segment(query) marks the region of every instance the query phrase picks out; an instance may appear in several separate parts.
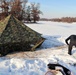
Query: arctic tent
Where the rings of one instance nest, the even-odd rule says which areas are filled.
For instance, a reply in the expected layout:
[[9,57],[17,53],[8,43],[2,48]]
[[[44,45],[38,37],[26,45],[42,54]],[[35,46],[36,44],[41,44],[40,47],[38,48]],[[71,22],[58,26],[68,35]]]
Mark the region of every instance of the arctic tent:
[[5,19],[0,21],[0,54],[5,55],[11,52],[18,51],[34,51],[36,47],[40,46],[43,42],[45,40],[41,35],[41,34],[33,30],[20,21],[18,19],[11,15],[9,15],[9,16],[5,18]]

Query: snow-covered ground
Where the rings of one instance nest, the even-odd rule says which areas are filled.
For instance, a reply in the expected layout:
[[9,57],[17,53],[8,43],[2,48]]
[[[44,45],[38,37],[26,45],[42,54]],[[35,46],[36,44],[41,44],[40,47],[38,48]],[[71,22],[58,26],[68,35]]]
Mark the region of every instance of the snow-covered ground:
[[0,75],[44,75],[47,70],[47,64],[50,63],[59,63],[64,66],[71,70],[74,74],[75,75],[76,75],[76,70],[75,72],[76,68],[75,66],[76,64],[76,50],[74,47],[72,53],[72,55],[71,56],[67,54],[68,50],[66,43],[65,45],[65,40],[68,36],[72,34],[76,34],[76,23],[61,23],[55,22],[45,21],[41,21],[36,24],[26,24],[27,26],[40,33],[41,33],[44,38],[46,38],[46,39],[43,44],[42,44],[40,48],[36,49],[38,50],[34,52],[28,52],[16,53],[12,55],[8,55],[5,57],[1,57],[0,60]]

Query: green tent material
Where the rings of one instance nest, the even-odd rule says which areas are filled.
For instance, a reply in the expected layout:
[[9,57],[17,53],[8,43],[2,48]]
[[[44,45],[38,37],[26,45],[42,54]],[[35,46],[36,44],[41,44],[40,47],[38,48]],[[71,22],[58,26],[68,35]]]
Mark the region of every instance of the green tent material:
[[11,15],[10,14],[7,18],[6,17],[4,21],[3,19],[0,23],[0,54],[4,55],[11,52],[18,51],[34,51],[36,47],[37,47],[42,44],[42,43],[45,39],[42,37],[40,36],[42,35],[37,32],[33,30],[27,26],[25,25],[13,16]]

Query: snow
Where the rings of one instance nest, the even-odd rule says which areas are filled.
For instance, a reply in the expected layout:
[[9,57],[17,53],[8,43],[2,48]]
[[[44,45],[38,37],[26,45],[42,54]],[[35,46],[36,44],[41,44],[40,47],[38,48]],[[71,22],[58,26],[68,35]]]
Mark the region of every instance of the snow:
[[13,54],[9,55],[5,56],[7,57],[0,57],[0,75],[44,75],[47,70],[47,64],[50,63],[58,63],[66,67],[72,71],[74,75],[76,75],[76,50],[74,47],[72,53],[71,57],[69,54],[68,56],[68,47],[65,43],[65,39],[69,36],[73,34],[76,34],[76,23],[66,23],[58,22],[60,23],[56,22],[45,21],[41,21],[35,24],[26,24],[27,26],[31,28],[37,32],[38,32],[43,35],[41,36],[45,38],[46,38],[46,39],[40,47],[41,48],[37,48],[37,51],[33,52],[26,52],[20,53],[16,53],[12,55]]

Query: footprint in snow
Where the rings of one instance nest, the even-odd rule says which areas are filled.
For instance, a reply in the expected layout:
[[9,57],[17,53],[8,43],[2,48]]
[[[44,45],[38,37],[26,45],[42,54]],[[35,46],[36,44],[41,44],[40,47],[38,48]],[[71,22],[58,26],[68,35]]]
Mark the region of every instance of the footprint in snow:
[[9,66],[10,62],[11,61],[6,61],[5,64],[5,66]]
[[13,64],[11,65],[13,69],[17,68],[15,64]]

